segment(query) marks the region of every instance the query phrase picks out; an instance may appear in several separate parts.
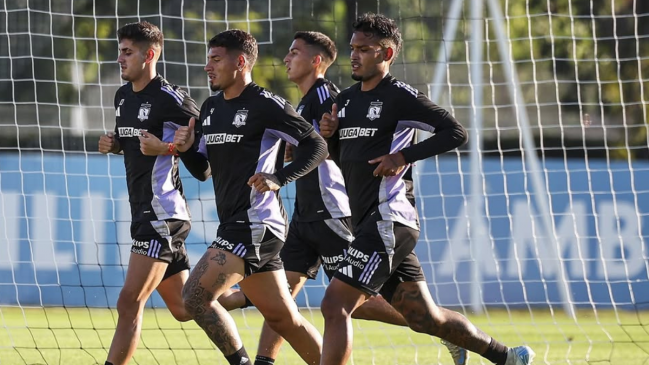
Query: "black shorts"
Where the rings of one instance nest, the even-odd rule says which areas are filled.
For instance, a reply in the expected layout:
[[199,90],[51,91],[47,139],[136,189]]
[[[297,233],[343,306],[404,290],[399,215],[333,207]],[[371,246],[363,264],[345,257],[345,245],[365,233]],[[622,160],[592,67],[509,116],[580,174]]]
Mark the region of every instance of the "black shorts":
[[259,224],[221,224],[217,231],[217,239],[208,247],[219,249],[233,254],[242,258],[245,263],[245,276],[260,272],[267,272],[284,269],[279,254],[284,242],[272,234],[266,226]]
[[331,279],[342,261],[353,238],[350,218],[340,218],[309,222],[303,222],[291,221],[286,242],[280,253],[286,271],[291,271],[304,274],[310,279],[315,279],[320,266],[322,265],[327,277]]
[[190,270],[190,265],[185,245],[185,241],[191,229],[191,223],[186,221],[171,219],[170,220],[137,222],[132,222],[131,227],[131,236],[133,240],[131,251],[133,253],[150,257],[166,262],[169,264],[165,273],[163,280],[184,270]]
[[380,214],[374,214],[378,218],[366,220],[355,231],[355,237],[344,259],[335,275],[336,278],[371,295],[381,294],[389,303],[397,286],[402,282],[426,281],[422,269],[414,250],[419,236],[419,231],[397,222],[380,220]]

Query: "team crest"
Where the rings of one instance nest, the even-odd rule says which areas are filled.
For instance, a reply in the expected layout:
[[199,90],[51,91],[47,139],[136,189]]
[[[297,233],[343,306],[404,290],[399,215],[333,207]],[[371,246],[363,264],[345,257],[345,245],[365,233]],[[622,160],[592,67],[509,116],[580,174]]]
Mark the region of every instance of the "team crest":
[[300,105],[297,110],[296,109],[297,114],[301,115],[303,110],[305,106],[304,105]]
[[148,119],[151,109],[151,104],[146,103],[142,103],[144,104],[141,104],[138,114],[138,119],[142,122]]
[[238,110],[234,117],[234,120],[232,124],[238,128],[245,125],[247,123],[245,123],[247,118],[248,110]]
[[380,116],[382,109],[382,105],[383,103],[379,101],[375,102],[371,102],[368,111],[367,118],[373,121],[374,120],[380,118]]

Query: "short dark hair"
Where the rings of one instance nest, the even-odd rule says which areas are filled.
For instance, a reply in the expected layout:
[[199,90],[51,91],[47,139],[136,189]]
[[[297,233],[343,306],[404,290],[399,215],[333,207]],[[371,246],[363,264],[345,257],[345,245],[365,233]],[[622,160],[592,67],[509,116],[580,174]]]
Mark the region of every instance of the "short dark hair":
[[326,65],[331,65],[335,60],[337,56],[337,50],[335,44],[329,37],[322,33],[313,31],[297,31],[294,36],[294,40],[300,39],[304,41],[307,45],[311,46],[317,49],[320,54],[324,57]]
[[258,47],[256,39],[249,33],[238,29],[230,29],[222,32],[211,38],[208,44],[209,48],[221,47],[226,49],[228,51],[239,51],[243,53],[249,63],[254,66],[258,56]]
[[117,30],[117,37],[120,42],[124,39],[128,39],[137,44],[144,44],[148,47],[158,46],[162,48],[164,39],[163,34],[157,26],[146,21],[142,21],[135,23],[130,23],[123,26]]
[[357,31],[379,37],[381,39],[380,43],[382,47],[387,47],[391,44],[394,48],[394,53],[393,60],[396,58],[402,47],[402,37],[395,21],[381,14],[365,13],[358,17],[352,26],[354,31]]

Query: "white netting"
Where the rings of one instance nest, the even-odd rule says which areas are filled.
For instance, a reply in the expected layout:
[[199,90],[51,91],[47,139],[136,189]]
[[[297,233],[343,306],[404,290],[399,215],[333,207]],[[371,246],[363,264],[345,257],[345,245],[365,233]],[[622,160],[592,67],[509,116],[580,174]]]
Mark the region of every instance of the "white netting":
[[[392,74],[429,94],[470,130],[471,144],[460,151],[417,164],[415,170],[422,229],[417,251],[436,302],[461,310],[487,332],[510,345],[527,343],[539,353],[538,364],[646,364],[649,360],[649,256],[646,238],[649,168],[648,160],[646,76],[649,72],[649,2],[634,0],[423,1],[419,0],[325,1],[258,0],[154,1],[4,1],[0,18],[0,364],[103,364],[116,321],[115,303],[123,281],[130,244],[128,200],[121,157],[96,154],[97,136],[114,128],[113,95],[121,83],[116,62],[116,27],[145,19],[161,26],[166,39],[159,71],[172,82],[186,88],[199,104],[209,95],[204,70],[207,40],[223,29],[238,28],[251,31],[262,45],[253,80],[297,103],[298,91],[286,78],[282,62],[295,30],[319,30],[334,38],[341,54],[327,76],[343,88],[350,85],[348,54],[349,28],[356,14],[376,10],[398,20],[404,37],[404,48]],[[178,324],[163,308],[146,310],[143,335],[134,363],[185,364],[223,362],[221,355],[194,324]],[[357,321],[353,361],[360,364],[449,364],[450,356],[431,338],[386,325]],[[218,225],[211,184],[202,184],[182,175],[194,220],[187,247],[194,263],[212,239]],[[297,299],[307,318],[323,329],[318,306],[327,282],[321,274]],[[255,352],[261,319],[253,309],[233,313],[250,354]],[[302,363],[287,345],[277,364]],[[292,211],[292,185],[283,193],[288,211]],[[150,301],[148,308],[164,305],[157,295]]]

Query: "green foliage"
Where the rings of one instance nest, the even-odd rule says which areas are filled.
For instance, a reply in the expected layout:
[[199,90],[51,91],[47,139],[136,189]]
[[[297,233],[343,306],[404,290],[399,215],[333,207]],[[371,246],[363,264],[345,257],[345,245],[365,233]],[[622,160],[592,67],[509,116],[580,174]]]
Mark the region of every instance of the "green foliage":
[[[510,46],[526,104],[530,106],[548,104],[554,105],[563,118],[563,125],[579,125],[582,114],[587,113],[607,127],[621,127],[606,135],[616,157],[635,157],[630,151],[647,144],[647,102],[649,91],[649,48],[641,44],[649,34],[649,1],[605,0],[596,3],[584,0],[500,0]],[[143,2],[139,9],[141,18],[160,25],[165,34],[165,76],[173,82],[186,86],[198,96],[207,95],[205,77],[201,67],[205,61],[206,42],[215,34],[229,28],[239,28],[250,31],[260,42],[260,56],[253,74],[255,81],[296,103],[299,99],[298,89],[285,78],[283,60],[296,30],[318,30],[333,38],[339,50],[339,57],[326,76],[343,88],[351,85],[348,46],[351,25],[357,14],[368,11],[381,12],[396,19],[406,42],[391,72],[421,90],[426,90],[432,77],[452,1],[394,0],[302,0],[273,0],[270,10],[267,1],[231,1],[185,2],[172,0],[161,2]],[[74,2],[73,16],[64,16],[69,10],[59,9],[52,18],[51,37],[33,38],[31,54],[45,54],[32,66],[14,61],[11,78],[19,79],[56,80],[56,88],[35,92],[33,87],[44,87],[25,84],[11,90],[16,101],[33,101],[37,94],[39,100],[64,105],[83,103],[83,91],[75,89],[72,72],[81,64],[84,84],[105,84],[106,80],[114,80],[118,68],[112,64],[117,55],[116,28],[128,22],[137,21],[135,3],[126,1],[110,2],[79,0]],[[470,20],[471,1],[465,0],[455,38],[447,41],[451,50],[448,67],[448,77],[452,85],[447,99],[455,105],[470,105],[471,90],[468,83],[467,54],[471,35]],[[496,44],[493,18],[485,8],[485,60],[484,73],[490,85],[485,85],[485,91],[496,106],[512,104],[506,92],[500,92],[505,81]],[[39,35],[38,23],[31,23],[31,32]],[[552,126],[553,121],[541,120],[539,125]],[[268,22],[270,15],[284,19]]]

